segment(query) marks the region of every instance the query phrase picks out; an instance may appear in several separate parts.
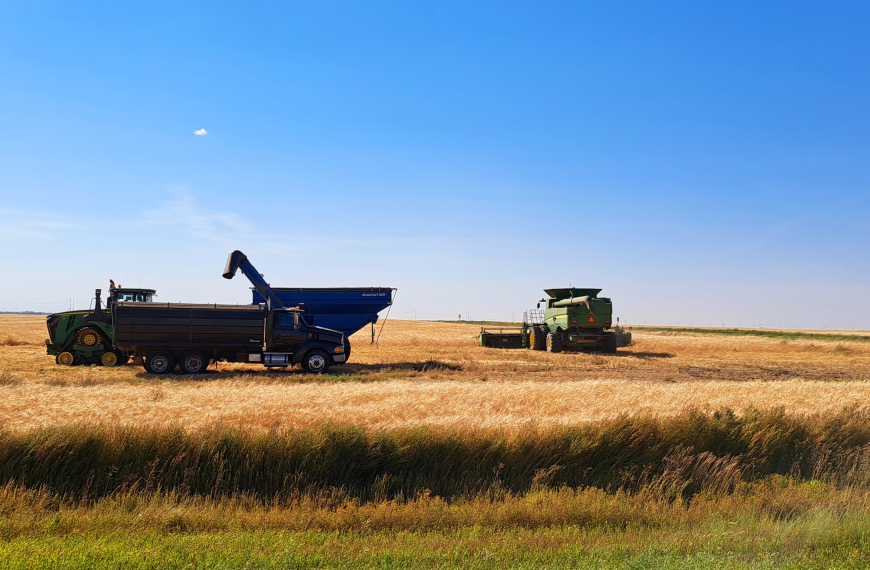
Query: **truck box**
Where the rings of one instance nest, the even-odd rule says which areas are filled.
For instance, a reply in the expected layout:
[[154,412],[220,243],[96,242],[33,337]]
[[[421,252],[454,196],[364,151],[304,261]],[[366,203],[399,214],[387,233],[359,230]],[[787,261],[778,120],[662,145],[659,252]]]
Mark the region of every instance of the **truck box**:
[[114,316],[116,332],[116,347],[122,350],[129,350],[133,347],[148,347],[152,349],[205,348],[217,348],[227,352],[259,350],[264,341],[266,312],[265,307],[249,305],[185,304],[177,303],[131,303],[121,302],[116,305]]

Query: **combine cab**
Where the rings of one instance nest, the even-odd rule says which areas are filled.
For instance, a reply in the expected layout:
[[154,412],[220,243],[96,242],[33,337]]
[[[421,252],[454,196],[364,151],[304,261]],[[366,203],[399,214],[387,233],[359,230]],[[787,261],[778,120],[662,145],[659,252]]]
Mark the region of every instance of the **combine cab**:
[[150,303],[157,291],[151,289],[117,288],[112,284],[109,290],[109,296],[103,308],[101,297],[101,289],[96,289],[93,309],[85,311],[71,311],[49,315],[46,320],[49,337],[46,341],[47,353],[56,357],[56,362],[61,365],[90,364],[101,364],[105,366],[113,366],[126,363],[130,356],[127,352],[113,349],[114,335],[114,328],[111,316],[113,306],[119,302]]

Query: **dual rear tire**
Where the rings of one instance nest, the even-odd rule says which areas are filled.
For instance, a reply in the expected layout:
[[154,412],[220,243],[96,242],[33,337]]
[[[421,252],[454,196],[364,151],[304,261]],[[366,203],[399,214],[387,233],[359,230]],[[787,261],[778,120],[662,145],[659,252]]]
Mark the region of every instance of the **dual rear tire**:
[[166,351],[157,351],[149,354],[145,360],[144,366],[147,372],[159,375],[167,374],[173,371],[178,364],[181,372],[185,374],[199,374],[204,373],[207,369],[209,364],[209,360],[207,356],[201,352],[195,351],[184,353],[178,361],[172,354]]

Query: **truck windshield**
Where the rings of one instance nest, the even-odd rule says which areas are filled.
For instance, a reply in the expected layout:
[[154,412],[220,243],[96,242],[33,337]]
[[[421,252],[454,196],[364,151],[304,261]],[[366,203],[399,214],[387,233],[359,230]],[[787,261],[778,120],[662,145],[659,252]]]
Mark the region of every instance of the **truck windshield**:
[[278,325],[287,327],[298,328],[299,324],[299,317],[298,313],[292,312],[290,313],[280,313],[278,316]]

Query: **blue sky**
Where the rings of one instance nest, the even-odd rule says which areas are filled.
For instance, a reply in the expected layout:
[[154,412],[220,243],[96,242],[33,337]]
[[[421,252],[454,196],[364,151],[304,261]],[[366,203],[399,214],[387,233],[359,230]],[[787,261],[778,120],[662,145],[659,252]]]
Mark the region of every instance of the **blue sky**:
[[637,323],[870,329],[870,35],[870,5],[862,3],[751,2],[319,3],[149,3],[145,5],[8,1],[0,4],[0,247],[0,310],[58,310],[84,303],[110,279],[155,287],[162,301],[248,302],[247,282],[219,278],[228,251],[241,248],[273,284],[285,286],[390,286],[399,288],[393,317],[517,319],[549,286],[601,286],[625,321]]

